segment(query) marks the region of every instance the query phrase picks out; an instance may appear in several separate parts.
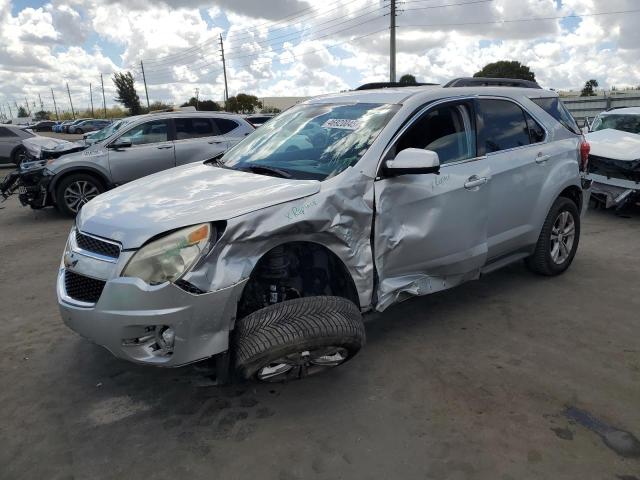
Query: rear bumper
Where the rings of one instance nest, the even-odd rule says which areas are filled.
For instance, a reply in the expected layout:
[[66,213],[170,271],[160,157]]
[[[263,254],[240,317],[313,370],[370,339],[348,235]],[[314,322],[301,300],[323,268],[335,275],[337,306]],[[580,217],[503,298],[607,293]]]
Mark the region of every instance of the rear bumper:
[[[66,295],[64,277],[65,268],[61,268],[58,275],[57,294],[61,315],[66,325],[77,333],[95,343],[104,347],[117,357],[138,363],[170,367],[178,366],[204,359],[225,351],[229,348],[229,332],[235,319],[237,302],[245,282],[216,291],[199,295],[191,294],[170,283],[157,286],[151,286],[135,278],[120,277],[107,281],[96,305],[83,306]],[[154,338],[154,332],[168,326],[175,331],[175,344],[172,353],[158,351]],[[133,339],[146,339],[139,343]]]
[[591,192],[594,196],[604,202],[606,208],[617,207],[621,207],[627,202],[640,194],[640,182],[630,180],[615,178],[609,178],[605,176],[591,173],[589,177],[592,181]]

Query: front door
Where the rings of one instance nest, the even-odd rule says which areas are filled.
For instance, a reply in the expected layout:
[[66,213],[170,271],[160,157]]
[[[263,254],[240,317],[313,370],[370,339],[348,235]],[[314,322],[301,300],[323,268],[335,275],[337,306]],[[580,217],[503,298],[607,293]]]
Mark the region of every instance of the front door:
[[488,187],[491,179],[490,170],[485,158],[476,155],[473,103],[463,101],[436,105],[419,114],[398,138],[384,159],[391,159],[404,148],[423,148],[438,153],[441,165],[440,174],[412,174],[380,179],[375,182],[375,195],[376,211],[374,231],[374,254],[379,283],[377,293],[376,309],[380,310],[411,295],[422,295],[445,289],[477,276],[487,257]]
[[131,146],[122,148],[109,148],[109,162],[113,183],[122,184],[175,166],[174,145],[169,136],[170,129],[168,120],[152,120],[132,127],[121,134],[110,143],[126,140],[131,142]]

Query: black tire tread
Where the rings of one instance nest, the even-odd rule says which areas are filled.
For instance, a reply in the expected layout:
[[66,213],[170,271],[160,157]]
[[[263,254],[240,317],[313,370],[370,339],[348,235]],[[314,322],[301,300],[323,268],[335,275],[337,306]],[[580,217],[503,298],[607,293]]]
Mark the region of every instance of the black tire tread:
[[79,173],[75,174],[71,174],[65,177],[56,185],[54,193],[56,205],[59,211],[69,216],[73,217],[77,215],[67,208],[64,202],[63,193],[67,186],[69,184],[79,179],[90,180],[94,181],[100,193],[105,192],[105,187],[101,179],[94,175],[86,173]]
[[574,254],[579,242],[580,226],[580,217],[578,208],[572,200],[566,197],[558,197],[549,211],[544,223],[533,254],[525,260],[527,267],[533,272],[545,276],[554,276],[565,271],[569,266],[573,259],[573,254],[561,269],[554,269],[551,263],[548,244],[550,240],[551,232],[554,223],[560,211],[569,205],[575,210],[576,232],[575,244],[573,248]]
[[256,367],[255,363],[271,352],[295,345],[303,345],[307,342],[322,340],[334,340],[342,344],[350,344],[356,351],[365,344],[365,331],[360,311],[354,303],[342,297],[323,296],[325,297],[309,297],[292,300],[269,306],[252,313],[237,322],[234,332],[235,349],[234,347],[235,365],[240,375],[247,378],[253,374]]

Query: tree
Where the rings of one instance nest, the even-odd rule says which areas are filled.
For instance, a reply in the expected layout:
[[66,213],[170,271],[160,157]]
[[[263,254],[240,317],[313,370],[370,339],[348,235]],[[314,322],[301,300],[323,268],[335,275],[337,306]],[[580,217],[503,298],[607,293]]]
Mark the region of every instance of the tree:
[[51,113],[47,111],[42,110],[40,111],[35,112],[34,116],[34,120],[38,121],[45,120],[49,120],[50,118]]
[[117,91],[117,96],[114,100],[119,103],[121,103],[130,110],[130,114],[135,115],[141,112],[141,107],[140,100],[135,88],[133,75],[129,71],[125,73],[115,73],[112,79]]
[[221,109],[220,105],[216,102],[212,100],[197,100],[196,97],[191,97],[188,102],[182,104],[181,106],[184,107],[188,106],[192,106],[196,107],[198,111],[220,111]]
[[413,85],[417,84],[416,77],[410,74],[405,74],[399,79],[399,83],[402,85]]
[[485,65],[482,70],[474,74],[474,77],[501,78],[511,78],[535,81],[535,75],[528,66],[524,65],[517,61],[508,61],[504,60]]
[[580,95],[581,97],[594,96],[596,95],[594,88],[597,88],[599,85],[598,81],[594,79],[591,79],[586,82],[584,87],[582,90]]
[[27,111],[23,106],[19,106],[18,111],[18,117],[28,117],[29,115]]
[[240,113],[254,113],[256,108],[262,108],[262,104],[256,96],[242,93],[240,93],[235,96],[229,98],[226,107],[226,111]]

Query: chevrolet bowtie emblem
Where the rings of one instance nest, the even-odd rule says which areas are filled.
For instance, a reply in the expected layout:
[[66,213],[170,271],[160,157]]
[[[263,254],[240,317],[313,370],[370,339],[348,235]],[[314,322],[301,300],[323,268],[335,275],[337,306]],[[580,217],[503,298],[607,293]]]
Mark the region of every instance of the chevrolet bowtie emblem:
[[65,268],[75,267],[78,263],[78,259],[74,258],[74,257],[73,253],[69,252],[64,253],[64,258],[63,260]]

